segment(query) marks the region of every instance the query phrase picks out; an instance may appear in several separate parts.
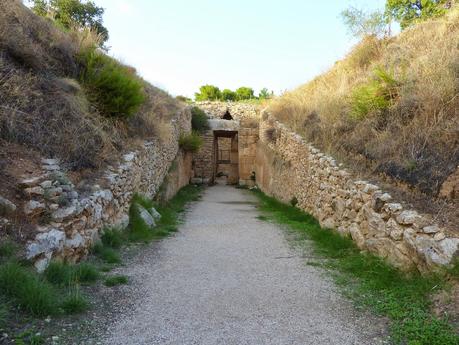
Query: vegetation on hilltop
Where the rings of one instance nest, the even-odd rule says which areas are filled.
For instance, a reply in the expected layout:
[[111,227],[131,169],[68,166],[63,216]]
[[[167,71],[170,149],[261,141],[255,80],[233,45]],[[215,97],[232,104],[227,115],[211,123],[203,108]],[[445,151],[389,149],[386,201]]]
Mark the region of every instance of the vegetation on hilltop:
[[[437,17],[414,25],[394,38],[379,38],[373,35],[365,36],[343,60],[336,63],[329,71],[297,89],[287,93],[271,102],[271,111],[276,118],[287,124],[307,139],[331,154],[377,173],[382,173],[407,183],[430,195],[436,195],[442,183],[459,166],[459,96],[459,7],[454,7],[442,17]],[[389,1],[388,6],[397,2]]]
[[271,98],[273,96],[273,92],[269,93],[268,89],[264,88],[260,91],[258,97],[255,94],[253,89],[249,87],[241,87],[233,91],[229,89],[224,89],[222,92],[217,86],[211,85],[202,85],[198,93],[195,93],[195,101],[234,101],[257,100],[255,99],[263,100]]
[[46,6],[46,18],[37,15],[18,0],[0,1],[0,89],[0,140],[6,143],[20,144],[25,148],[34,148],[45,156],[58,157],[71,169],[96,168],[117,157],[119,152],[139,139],[156,137],[165,138],[171,133],[165,133],[163,123],[170,123],[170,117],[175,115],[183,106],[175,99],[141,79],[133,68],[122,64],[107,55],[99,48],[107,37],[102,27],[101,10],[86,2],[74,0],[35,1]]

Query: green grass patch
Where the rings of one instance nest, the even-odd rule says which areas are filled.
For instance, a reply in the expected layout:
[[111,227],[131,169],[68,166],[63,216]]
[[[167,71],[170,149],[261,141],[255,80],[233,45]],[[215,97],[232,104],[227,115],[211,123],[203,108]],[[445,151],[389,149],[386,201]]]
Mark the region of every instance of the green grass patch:
[[121,229],[115,228],[105,228],[101,237],[101,241],[103,245],[109,247],[113,248],[118,249],[126,242],[126,238],[125,235]]
[[109,277],[105,279],[104,284],[109,287],[126,284],[128,283],[128,279],[126,276],[122,275],[118,275],[110,277]]
[[41,334],[36,332],[33,328],[31,328],[22,332],[14,337],[15,344],[18,345],[40,345],[45,344],[45,339]]
[[[199,199],[202,188],[194,185],[188,185],[183,188],[169,201],[165,203],[156,205],[153,201],[139,195],[135,196],[131,205],[129,212],[129,240],[135,242],[148,242],[152,240],[160,239],[172,233],[177,231],[180,220],[180,213],[184,212],[186,203]],[[156,225],[153,229],[147,225],[140,216],[137,204],[143,206],[147,211],[154,207],[158,211],[161,216],[160,220],[156,220]]]
[[99,272],[96,267],[88,263],[82,263],[77,265],[73,265],[65,263],[59,262],[51,262],[45,271],[44,275],[49,282],[56,285],[61,286],[68,286],[81,283],[86,284],[93,283],[97,281],[100,276]]
[[351,238],[341,236],[337,232],[327,229],[322,229],[316,219],[297,208],[282,203],[258,191],[254,191],[260,201],[259,208],[278,223],[285,224],[290,232],[295,235],[295,240],[308,246],[312,242],[316,253],[327,259],[323,265],[332,271],[337,283],[343,287],[347,295],[351,297],[360,305],[368,307],[374,311],[391,319],[391,339],[394,344],[425,345],[458,345],[459,337],[445,319],[440,319],[433,316],[430,311],[430,295],[444,286],[443,280],[436,276],[422,276],[416,273],[406,274],[389,265],[381,259],[368,253],[361,253]]
[[110,247],[104,246],[102,243],[98,243],[94,245],[93,249],[93,253],[102,260],[109,264],[117,264],[121,263],[121,259],[119,253],[114,249]]
[[70,292],[68,296],[64,299],[62,303],[62,307],[65,312],[69,314],[76,314],[81,313],[87,310],[89,306],[88,302],[86,300],[77,288],[74,289],[74,290]]
[[57,310],[58,298],[54,290],[51,285],[44,281],[34,272],[24,267],[17,263],[11,262],[0,266],[0,293],[12,299],[23,309],[34,315],[41,316],[55,314]]
[[14,242],[10,241],[6,241],[2,243],[0,243],[0,259],[5,260],[12,258],[16,254],[18,247]]

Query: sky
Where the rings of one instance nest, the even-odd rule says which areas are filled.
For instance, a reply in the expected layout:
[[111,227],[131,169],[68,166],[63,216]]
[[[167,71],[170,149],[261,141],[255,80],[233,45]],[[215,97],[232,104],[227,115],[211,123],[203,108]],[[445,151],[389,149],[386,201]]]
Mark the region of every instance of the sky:
[[345,55],[357,41],[348,34],[340,16],[341,11],[350,6],[371,10],[384,8],[385,0],[99,0],[95,0],[96,4],[105,8],[104,23],[110,34],[109,46],[111,55],[136,68],[139,74],[154,85],[166,90],[171,94],[192,97],[202,84],[216,85],[221,89],[228,88],[233,90],[241,86],[253,87],[256,92],[265,87],[278,94],[301,85],[324,72]]

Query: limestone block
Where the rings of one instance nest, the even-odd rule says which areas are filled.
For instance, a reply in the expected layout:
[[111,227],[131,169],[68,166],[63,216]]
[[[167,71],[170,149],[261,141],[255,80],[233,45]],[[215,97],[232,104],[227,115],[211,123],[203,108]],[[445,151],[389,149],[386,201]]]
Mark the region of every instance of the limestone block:
[[0,197],[0,215],[6,215],[15,212],[17,208],[15,204],[9,200],[1,196]]
[[65,233],[57,229],[52,229],[48,232],[38,234],[33,242],[28,244],[26,248],[26,258],[31,259],[43,253],[51,253],[54,251],[58,251],[62,250],[65,239]]
[[44,211],[45,209],[45,204],[38,201],[33,200],[29,200],[24,206],[24,214],[32,216],[38,214]]
[[415,223],[416,221],[420,220],[420,216],[416,211],[412,210],[404,210],[398,215],[397,215],[396,219],[399,224],[406,225],[411,225]]

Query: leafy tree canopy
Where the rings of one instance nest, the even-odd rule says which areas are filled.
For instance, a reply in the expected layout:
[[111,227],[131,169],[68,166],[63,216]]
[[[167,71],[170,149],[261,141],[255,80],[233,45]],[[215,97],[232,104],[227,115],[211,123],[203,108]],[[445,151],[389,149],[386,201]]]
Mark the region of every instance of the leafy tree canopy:
[[237,100],[246,100],[255,98],[254,95],[254,91],[252,88],[246,87],[241,87],[236,90]]
[[359,37],[363,37],[369,35],[381,36],[385,33],[387,26],[387,21],[384,13],[379,11],[371,12],[365,12],[365,11],[352,6],[347,9],[341,12],[341,15],[345,24],[348,28],[349,32],[354,36]]
[[236,92],[233,91],[229,89],[224,89],[222,92],[222,100],[227,101],[235,101],[237,98]]
[[98,7],[93,1],[71,0],[31,0],[33,4],[32,9],[37,15],[51,17],[64,28],[69,29],[72,25],[76,25],[94,30],[102,37],[102,41],[105,42],[108,40],[108,30],[103,25],[103,18],[104,10],[102,7]]
[[264,88],[260,90],[258,98],[261,99],[268,99],[272,97],[273,95],[273,91],[269,92],[267,88]]
[[202,101],[209,100],[213,101],[222,99],[221,98],[221,92],[219,88],[213,85],[205,85],[200,87],[199,91],[201,91],[199,93],[195,93],[195,97],[196,101]]
[[420,21],[433,17],[439,16],[444,14],[450,4],[450,0],[387,0],[386,5],[386,14],[399,22],[402,28],[405,28],[414,23]]

